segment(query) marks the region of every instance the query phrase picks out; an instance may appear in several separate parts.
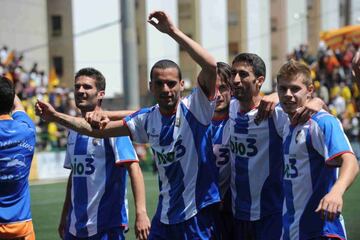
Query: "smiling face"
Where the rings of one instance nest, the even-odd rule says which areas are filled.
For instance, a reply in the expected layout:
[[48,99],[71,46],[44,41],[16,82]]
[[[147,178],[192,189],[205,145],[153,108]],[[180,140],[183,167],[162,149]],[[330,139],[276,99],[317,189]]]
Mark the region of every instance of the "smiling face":
[[82,113],[90,111],[93,111],[95,108],[103,98],[104,94],[104,91],[99,91],[96,86],[96,80],[93,78],[86,76],[80,76],[75,79],[75,93],[74,91],[76,105],[81,111]]
[[304,106],[307,100],[310,98],[313,91],[313,85],[311,84],[307,86],[305,83],[303,74],[299,73],[299,74],[289,76],[288,78],[282,78],[278,79],[277,89],[279,97],[280,103],[283,109],[287,114],[292,115],[295,113],[298,108]]
[[172,68],[154,68],[152,74],[152,79],[150,83],[150,89],[152,93],[159,105],[161,111],[168,114],[173,113],[176,109],[177,104],[180,99],[181,93],[184,89],[184,81],[179,78],[179,74],[176,68],[170,67]]
[[291,116],[295,113],[298,108],[303,106],[309,98],[310,98],[314,88],[311,76],[311,72],[308,66],[304,64],[294,60],[290,60],[281,67],[277,76],[277,88],[280,102],[283,110]]

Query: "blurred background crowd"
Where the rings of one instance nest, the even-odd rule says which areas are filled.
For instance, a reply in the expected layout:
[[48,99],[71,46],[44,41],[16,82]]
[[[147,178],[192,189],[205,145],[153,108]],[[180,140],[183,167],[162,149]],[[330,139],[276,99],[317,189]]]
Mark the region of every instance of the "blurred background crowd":
[[69,89],[61,86],[56,76],[55,71],[51,70],[49,76],[46,75],[43,69],[38,69],[38,65],[35,61],[30,69],[26,69],[23,64],[24,55],[17,53],[16,50],[8,49],[8,46],[3,46],[0,51],[0,73],[13,81],[16,87],[16,92],[22,101],[27,113],[36,124],[37,136],[37,148],[39,151],[48,150],[60,150],[65,149],[66,143],[66,138],[67,134],[65,129],[60,125],[53,123],[46,123],[39,118],[35,114],[34,106],[37,99],[43,99],[50,102],[57,110],[74,116],[79,113],[75,105],[73,92]]

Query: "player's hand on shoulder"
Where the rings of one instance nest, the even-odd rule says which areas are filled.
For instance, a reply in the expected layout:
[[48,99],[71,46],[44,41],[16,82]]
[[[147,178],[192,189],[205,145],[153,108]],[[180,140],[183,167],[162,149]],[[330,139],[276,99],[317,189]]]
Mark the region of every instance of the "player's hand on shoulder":
[[135,231],[136,239],[142,240],[146,240],[148,238],[150,231],[150,221],[146,213],[142,214],[138,214],[136,217],[135,226]]
[[255,118],[255,123],[259,124],[262,121],[270,117],[274,110],[276,105],[279,101],[278,95],[277,93],[273,93],[268,95],[263,96],[258,107],[258,112]]
[[306,122],[310,119],[312,115],[322,110],[325,105],[325,104],[321,99],[316,97],[317,98],[313,98],[308,101],[307,101],[305,105],[297,109],[291,120],[292,125],[303,124]]
[[168,15],[165,12],[161,11],[154,11],[149,14],[148,19],[147,21],[156,28],[160,31],[168,34],[172,32],[174,28],[174,25],[172,21]]
[[87,112],[85,116],[86,121],[93,127],[100,129],[103,129],[110,121],[109,117],[107,116],[105,112],[100,109],[98,109],[96,110],[91,112]]
[[335,191],[331,191],[323,197],[320,202],[316,210],[314,211],[320,213],[320,217],[325,220],[333,221],[334,220],[339,216],[342,211],[343,203],[342,194]]
[[51,121],[53,116],[55,115],[56,111],[51,104],[48,103],[40,100],[37,100],[36,104],[35,105],[35,111],[36,115],[40,117],[45,121]]

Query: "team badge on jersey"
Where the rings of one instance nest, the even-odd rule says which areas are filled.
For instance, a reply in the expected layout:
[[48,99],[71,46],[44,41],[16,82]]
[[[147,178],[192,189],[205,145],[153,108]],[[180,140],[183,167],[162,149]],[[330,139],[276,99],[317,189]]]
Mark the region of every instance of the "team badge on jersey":
[[99,146],[101,143],[101,139],[97,138],[93,138],[92,142],[93,146]]

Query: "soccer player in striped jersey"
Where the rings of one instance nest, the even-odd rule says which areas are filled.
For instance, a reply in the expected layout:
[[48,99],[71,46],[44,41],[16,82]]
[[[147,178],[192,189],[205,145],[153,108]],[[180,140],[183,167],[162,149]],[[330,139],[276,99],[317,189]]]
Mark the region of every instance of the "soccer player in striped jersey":
[[[285,163],[284,180],[284,187],[285,199],[284,206],[282,239],[300,240],[313,239],[346,239],[346,234],[341,213],[343,205],[343,194],[354,180],[359,170],[359,166],[348,140],[342,128],[340,121],[335,117],[324,111],[320,111],[315,114],[304,124],[294,126],[288,121],[284,128],[283,149]],[[303,64],[292,60],[282,66],[277,76],[278,90],[279,97],[282,108],[289,116],[293,116],[297,108],[302,107],[309,99],[314,88],[309,68]]]
[[230,102],[230,139],[231,183],[232,207],[235,220],[235,234],[234,239],[279,239],[281,234],[283,193],[282,188],[282,165],[283,163],[281,147],[282,139],[282,127],[287,117],[276,108],[274,112],[266,120],[259,122],[256,118],[261,100],[260,89],[265,79],[266,69],[265,64],[261,58],[255,54],[247,53],[241,53],[232,61],[232,82],[234,99]]
[[13,83],[7,78],[0,76],[0,97],[1,101],[0,108],[0,239],[14,239],[35,240],[35,235],[33,227],[30,205],[30,194],[28,178],[35,149],[36,139],[36,133],[35,126],[32,121],[26,113],[20,101],[16,95]]
[[[95,138],[86,136],[70,130],[68,137],[66,155],[64,167],[72,170],[68,180],[66,195],[59,227],[59,233],[62,239],[125,239],[125,233],[128,223],[126,189],[127,171],[130,177],[135,203],[136,216],[135,223],[135,233],[138,239],[147,239],[150,223],[146,211],[144,183],[142,173],[138,163],[138,158],[129,137],[103,138]],[[81,111],[83,117],[90,111],[100,107],[102,99],[105,93],[105,78],[100,72],[92,68],[83,68],[75,74],[75,99],[76,105]]]
[[184,85],[178,65],[171,60],[159,60],[152,68],[150,72],[150,90],[158,103],[154,106],[142,109],[128,117],[125,121],[111,121],[101,130],[96,129],[83,119],[73,117],[55,112],[51,105],[38,101],[37,106],[37,113],[44,118],[53,119],[66,126],[86,134],[97,137],[131,135],[135,142],[143,143],[149,142],[154,154],[159,176],[159,186],[160,190],[157,210],[152,222],[149,239],[210,239],[214,231],[214,223],[217,206],[220,200],[218,185],[217,171],[213,154],[207,154],[213,150],[209,128],[215,107],[216,77],[216,61],[208,52],[178,29],[172,22],[166,13],[159,11],[150,13],[148,22],[162,32],[167,34],[179,43],[201,67],[201,71],[198,76],[198,86],[187,98],[181,99],[181,93],[184,89]]
[[217,234],[216,234],[219,239],[231,239],[233,235],[233,221],[231,205],[230,178],[231,171],[230,166],[230,150],[228,140],[229,133],[228,135],[229,126],[228,128],[229,118],[229,107],[231,96],[231,88],[230,84],[231,72],[231,68],[227,63],[219,62],[217,64],[217,76],[216,83],[218,91],[216,106],[211,125],[211,129],[213,148],[217,168],[219,172],[219,185],[221,200],[219,217],[216,221],[217,227],[216,226]]

